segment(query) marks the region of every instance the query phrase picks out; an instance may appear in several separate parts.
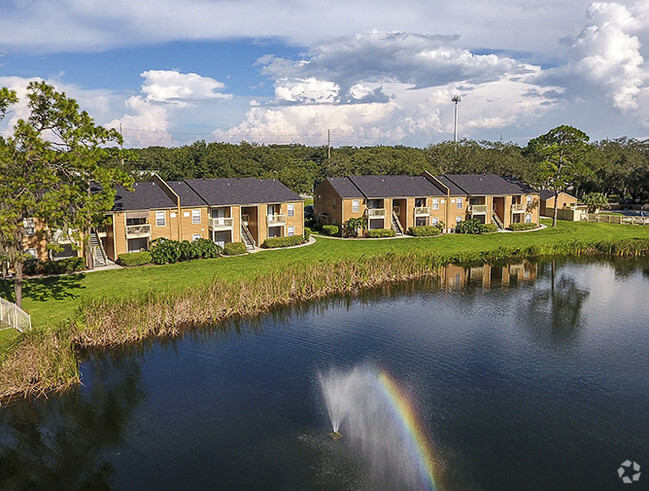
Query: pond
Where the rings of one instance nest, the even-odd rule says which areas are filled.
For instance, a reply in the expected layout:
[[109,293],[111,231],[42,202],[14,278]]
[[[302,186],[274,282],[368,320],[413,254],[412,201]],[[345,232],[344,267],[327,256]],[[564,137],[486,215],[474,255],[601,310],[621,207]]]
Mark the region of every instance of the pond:
[[[406,283],[271,312],[263,317],[196,330],[180,339],[155,341],[139,346],[88,354],[81,368],[83,385],[66,393],[32,401],[18,401],[0,409],[0,483],[9,488],[234,489],[611,489],[637,474],[632,463],[642,467],[639,484],[649,480],[649,331],[648,320],[649,262],[623,261],[546,262],[471,268],[448,267],[437,280]],[[340,419],[340,439],[333,440],[331,416]]]

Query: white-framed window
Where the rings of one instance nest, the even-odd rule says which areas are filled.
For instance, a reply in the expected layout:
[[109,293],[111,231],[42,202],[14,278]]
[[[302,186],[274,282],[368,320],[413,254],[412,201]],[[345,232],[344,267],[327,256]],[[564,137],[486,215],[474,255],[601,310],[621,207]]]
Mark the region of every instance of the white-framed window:
[[456,223],[458,223],[462,222],[462,216],[456,216]]
[[199,209],[192,209],[191,213],[192,215],[192,224],[200,224],[201,222],[201,210]]
[[291,203],[288,203],[287,206],[287,216],[290,217],[294,217],[295,215],[295,204]]
[[202,238],[202,235],[199,233],[195,234],[193,234],[192,237],[192,241],[195,241]]
[[360,210],[360,201],[358,200],[352,200],[352,212],[359,212]]
[[531,223],[532,221],[532,215],[530,214],[526,214],[525,219],[525,223]]
[[433,217],[431,218],[432,226],[438,226],[439,222],[439,219],[437,217]]
[[456,204],[456,208],[458,209],[462,209],[463,207],[463,198],[459,197],[461,198],[457,198]]
[[526,200],[528,206],[531,205],[532,201],[532,196],[528,196],[527,195]]
[[439,208],[439,198],[433,198],[432,201],[432,209],[434,210],[438,210]]
[[295,227],[293,226],[288,226],[287,229],[287,236],[291,236],[295,235]]
[[156,211],[156,226],[159,227],[165,227],[166,225],[166,212],[164,211]]
[[26,237],[27,236],[31,236],[35,235],[35,223],[33,218],[28,218],[23,220],[23,223]]

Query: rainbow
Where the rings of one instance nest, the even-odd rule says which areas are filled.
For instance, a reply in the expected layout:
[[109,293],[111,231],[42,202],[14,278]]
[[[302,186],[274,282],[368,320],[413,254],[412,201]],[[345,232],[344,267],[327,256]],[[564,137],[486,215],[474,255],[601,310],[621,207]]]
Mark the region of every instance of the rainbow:
[[424,431],[417,419],[413,406],[399,388],[395,381],[385,371],[377,371],[377,377],[378,385],[383,393],[386,397],[395,413],[410,441],[412,449],[418,458],[418,466],[420,474],[424,483],[428,484],[433,489],[435,489],[435,484],[432,449],[426,438]]

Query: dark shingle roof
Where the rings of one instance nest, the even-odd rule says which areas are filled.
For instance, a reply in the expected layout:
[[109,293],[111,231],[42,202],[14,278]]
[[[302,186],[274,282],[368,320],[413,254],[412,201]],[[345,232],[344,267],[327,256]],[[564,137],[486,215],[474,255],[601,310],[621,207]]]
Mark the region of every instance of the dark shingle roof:
[[327,180],[338,194],[343,198],[364,198],[363,194],[354,184],[349,177],[330,177],[332,178],[327,178]]
[[218,178],[216,179],[187,179],[183,181],[210,206],[269,203],[293,201],[301,201],[300,197],[279,181],[271,179],[241,178]]
[[444,177],[458,186],[470,195],[502,195],[535,193],[536,191],[524,182],[512,177],[505,177],[494,174],[447,174],[441,177]]
[[[540,199],[545,200],[549,199],[554,197],[554,191],[552,190],[542,190],[538,193],[540,194]],[[558,195],[564,194],[572,198],[577,199],[576,197],[564,191],[559,191]]]
[[167,183],[180,198],[181,207],[206,206],[206,202],[184,181],[167,181]]
[[366,175],[362,176],[352,176],[349,178],[360,191],[368,198],[412,197],[443,195],[443,193],[423,176],[391,175]]
[[449,188],[450,194],[452,196],[461,196],[469,194],[462,189],[453,182],[449,180],[446,176],[435,176],[439,181],[447,187]]
[[134,191],[129,191],[119,185],[116,189],[115,203],[111,211],[130,211],[155,209],[175,207],[176,203],[168,197],[162,189],[155,182],[137,182],[133,184]]

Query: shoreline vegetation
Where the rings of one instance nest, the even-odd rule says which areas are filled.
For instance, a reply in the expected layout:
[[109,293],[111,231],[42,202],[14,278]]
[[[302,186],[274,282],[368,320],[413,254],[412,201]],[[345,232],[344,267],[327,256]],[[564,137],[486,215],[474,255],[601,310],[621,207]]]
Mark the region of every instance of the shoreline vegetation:
[[[213,324],[229,319],[261,315],[275,307],[314,300],[338,294],[350,294],[380,285],[433,277],[447,264],[466,266],[478,264],[513,263],[547,257],[632,257],[649,256],[649,227],[626,227],[619,225],[562,222],[557,230],[549,228],[534,234],[490,234],[486,236],[440,236],[428,239],[357,242],[323,240],[310,247],[279,251],[269,256],[256,254],[236,258],[200,260],[165,266],[153,266],[80,275],[73,279],[31,280],[26,290],[26,302],[37,326],[31,331],[20,335],[0,337],[0,405],[18,397],[28,397],[66,389],[80,383],[79,367],[81,352],[87,348],[102,348],[138,342],[147,339],[178,336],[194,327]],[[6,282],[1,286],[6,293],[11,285]]]

